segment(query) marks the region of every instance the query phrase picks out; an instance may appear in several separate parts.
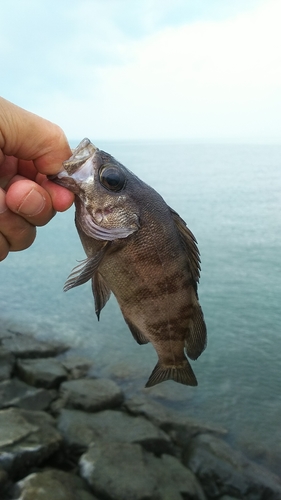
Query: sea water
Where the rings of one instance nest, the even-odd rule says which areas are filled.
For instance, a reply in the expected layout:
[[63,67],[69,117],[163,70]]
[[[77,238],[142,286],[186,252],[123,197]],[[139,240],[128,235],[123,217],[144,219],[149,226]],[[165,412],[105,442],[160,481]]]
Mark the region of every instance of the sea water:
[[[281,470],[281,379],[281,146],[168,143],[109,143],[102,141],[95,145],[110,153],[161,194],[169,205],[179,213],[196,236],[201,254],[202,267],[199,295],[208,330],[208,346],[198,360],[191,363],[200,384],[195,388],[183,386],[170,381],[145,391],[186,415],[228,429],[230,442],[277,472]],[[38,229],[37,241],[26,251],[12,254],[0,264],[0,309],[1,329],[31,333],[42,339],[54,339],[68,343],[75,352],[93,358],[95,374],[106,376],[115,375],[128,394],[142,394],[144,385],[157,361],[157,355],[150,344],[141,346],[135,342],[122,317],[115,299],[111,298],[101,314],[100,323],[95,316],[90,283],[65,293],[62,292],[63,284],[71,270],[85,256],[73,222],[74,210],[56,216],[47,226]]]

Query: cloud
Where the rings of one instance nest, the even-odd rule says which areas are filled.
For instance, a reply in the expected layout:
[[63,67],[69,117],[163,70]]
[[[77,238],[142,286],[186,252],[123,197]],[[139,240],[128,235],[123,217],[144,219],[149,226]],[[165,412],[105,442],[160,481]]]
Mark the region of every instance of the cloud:
[[13,25],[16,33],[13,44],[7,45],[8,36],[0,35],[5,43],[5,53],[9,53],[8,71],[10,82],[8,98],[59,123],[66,131],[68,137],[80,139],[85,135],[95,138],[123,139],[140,138],[237,139],[277,140],[281,135],[281,58],[280,54],[281,36],[279,25],[281,6],[278,0],[247,3],[247,9],[241,7],[241,2],[235,3],[237,11],[218,8],[226,4],[219,1],[199,1],[195,12],[190,6],[195,4],[178,0],[161,2],[161,10],[158,0],[148,0],[132,2],[107,0],[103,2],[86,0],[54,3],[56,9],[39,10],[38,1],[24,1],[28,13],[33,13],[23,32],[18,19]]

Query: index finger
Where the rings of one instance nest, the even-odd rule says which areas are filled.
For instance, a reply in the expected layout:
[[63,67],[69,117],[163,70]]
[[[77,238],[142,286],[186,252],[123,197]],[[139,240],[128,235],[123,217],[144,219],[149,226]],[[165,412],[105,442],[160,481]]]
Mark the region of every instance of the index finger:
[[44,174],[49,175],[58,173],[61,169],[62,162],[71,156],[71,150],[64,133],[60,127],[1,98],[0,99],[0,147],[5,155],[12,156],[26,160],[33,160],[34,164],[38,171]]

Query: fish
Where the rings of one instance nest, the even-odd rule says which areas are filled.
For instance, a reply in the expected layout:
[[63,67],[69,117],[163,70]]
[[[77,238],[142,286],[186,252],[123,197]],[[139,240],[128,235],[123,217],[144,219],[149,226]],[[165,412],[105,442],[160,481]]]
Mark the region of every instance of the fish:
[[136,342],[141,345],[151,342],[158,356],[158,361],[148,380],[145,387],[150,387],[167,380],[172,380],[185,385],[196,386],[198,382],[188,359],[196,360],[206,347],[207,331],[202,310],[199,303],[197,290],[200,274],[200,257],[196,239],[178,213],[168,206],[162,196],[109,154],[93,145],[86,137],[72,152],[72,156],[63,163],[61,171],[55,176],[50,177],[53,182],[65,187],[75,194],[75,224],[87,257],[74,268],[63,287],[65,291],[83,284],[91,280],[97,318],[100,319],[100,314],[112,292],[116,298],[124,318]]

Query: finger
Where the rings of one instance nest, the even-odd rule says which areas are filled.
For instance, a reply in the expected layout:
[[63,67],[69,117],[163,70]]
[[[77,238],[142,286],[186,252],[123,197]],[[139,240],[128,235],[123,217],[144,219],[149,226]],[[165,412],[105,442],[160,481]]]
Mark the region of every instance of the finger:
[[0,261],[4,260],[7,256],[9,252],[10,248],[8,241],[6,239],[2,234],[0,231]]
[[29,247],[34,241],[36,234],[36,228],[20,216],[12,212],[7,206],[5,202],[5,192],[0,188],[0,207],[1,211],[0,216],[0,230],[1,238],[0,243],[1,253],[6,257],[7,250],[16,251],[23,250]]
[[4,154],[27,160],[33,160],[36,167],[41,173],[48,174],[56,174],[61,168],[62,162],[70,157],[72,153],[69,145],[62,129],[56,125],[5,100],[6,99],[0,98],[0,123],[1,127],[0,146]]
[[67,189],[54,183],[54,182],[50,181],[45,178],[41,183],[41,186],[48,192],[51,197],[54,209],[57,211],[62,212],[68,209],[72,204],[74,200],[74,194]]
[[55,211],[53,207],[52,200],[48,192],[34,181],[23,179],[13,183],[10,185],[6,195],[6,203],[9,209],[16,214],[22,217],[31,224],[37,226],[41,226],[47,224],[55,214]]
[[5,155],[1,155],[3,156],[0,160],[0,187],[5,188],[6,188],[7,185],[17,172],[18,159],[14,157],[5,157]]

